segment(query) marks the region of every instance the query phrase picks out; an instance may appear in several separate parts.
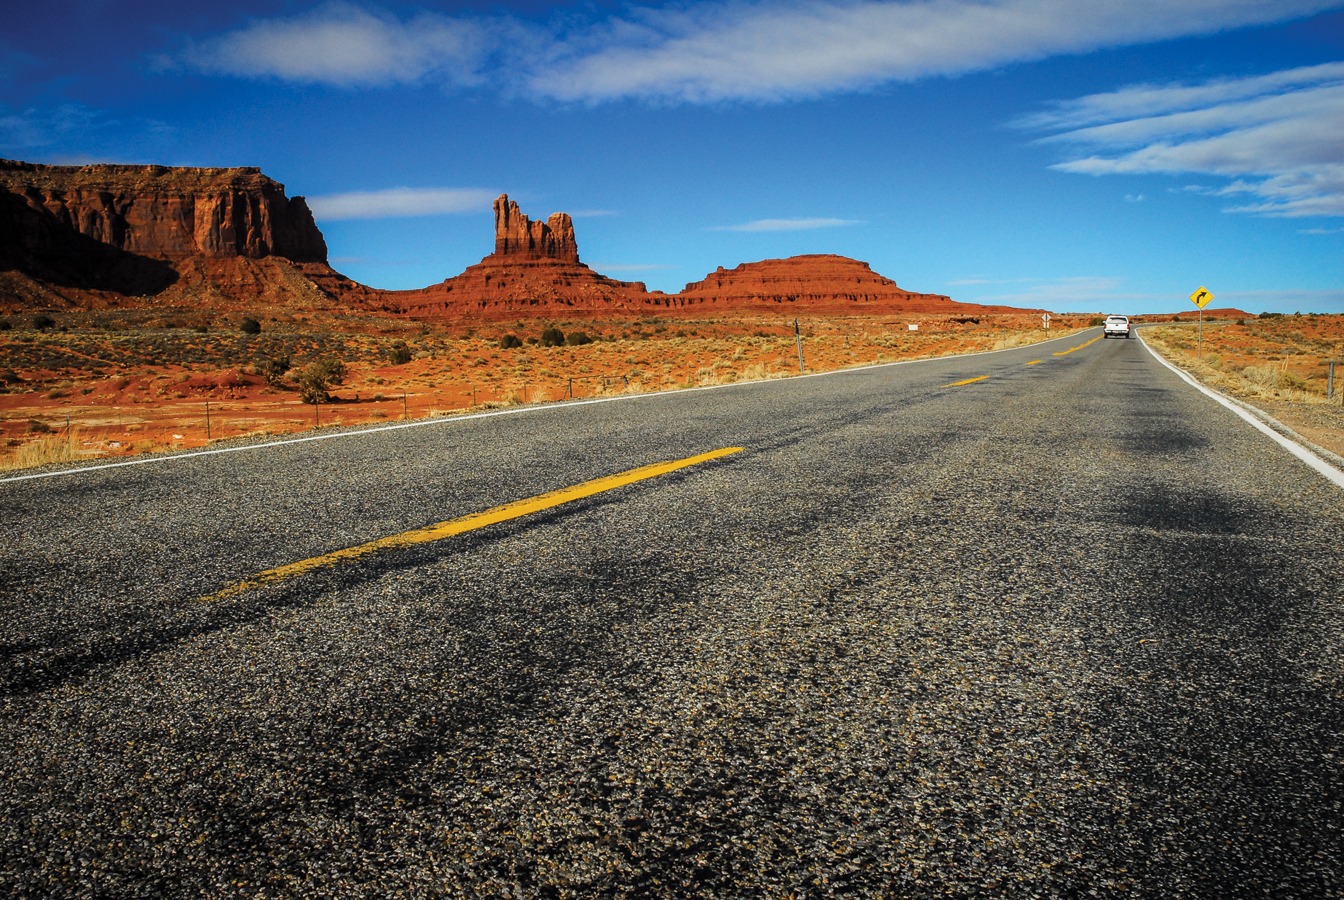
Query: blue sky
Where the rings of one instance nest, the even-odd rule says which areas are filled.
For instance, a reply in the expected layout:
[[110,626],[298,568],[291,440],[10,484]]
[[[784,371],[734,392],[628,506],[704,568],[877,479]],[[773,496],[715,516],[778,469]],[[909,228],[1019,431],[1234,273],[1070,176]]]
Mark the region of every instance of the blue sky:
[[1187,295],[1205,285],[1221,305],[1260,311],[1344,312],[1344,0],[803,0],[797,3],[696,0],[672,4],[490,2],[432,3],[260,0],[195,5],[174,0],[46,0],[9,9],[0,38],[0,156],[44,163],[125,162],[193,166],[256,166],[311,202],[337,270],[376,288],[419,288],[458,273],[493,250],[491,200],[505,191],[535,220],[560,210],[573,214],[582,259],[599,272],[673,293],[720,266],[803,253],[837,253],[863,260],[907,289],[947,294],[958,300],[1071,310],[1139,313],[1192,309]]

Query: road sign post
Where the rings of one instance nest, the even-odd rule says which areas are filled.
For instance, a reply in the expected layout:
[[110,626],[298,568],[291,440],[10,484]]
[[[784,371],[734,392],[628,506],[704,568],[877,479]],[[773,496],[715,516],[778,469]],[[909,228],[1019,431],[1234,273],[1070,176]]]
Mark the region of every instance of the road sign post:
[[1199,309],[1199,320],[1197,336],[1197,358],[1202,359],[1202,321],[1203,311],[1207,304],[1214,299],[1214,295],[1201,285],[1189,298]]

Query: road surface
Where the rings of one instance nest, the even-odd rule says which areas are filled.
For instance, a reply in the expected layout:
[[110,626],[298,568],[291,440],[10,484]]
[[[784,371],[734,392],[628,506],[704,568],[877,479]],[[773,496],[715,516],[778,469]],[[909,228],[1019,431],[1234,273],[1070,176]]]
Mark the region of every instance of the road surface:
[[0,894],[22,896],[1344,896],[1344,492],[1158,363],[1138,341],[1092,341],[1099,331],[1030,348],[771,382],[560,406],[0,483]]

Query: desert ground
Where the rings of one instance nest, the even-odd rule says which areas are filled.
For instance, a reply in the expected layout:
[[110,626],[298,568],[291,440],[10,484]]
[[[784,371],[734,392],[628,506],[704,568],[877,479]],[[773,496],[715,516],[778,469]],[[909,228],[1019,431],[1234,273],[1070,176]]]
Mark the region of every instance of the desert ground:
[[[0,469],[21,469],[50,463],[178,450],[318,428],[361,425],[571,399],[785,377],[801,371],[794,317],[763,315],[720,317],[669,316],[476,323],[415,322],[324,313],[294,315],[280,310],[248,317],[113,311],[0,319]],[[1344,371],[1344,316],[1256,316],[1204,324],[1201,342],[1194,323],[1151,324],[1142,334],[1154,347],[1207,383],[1257,405],[1322,447],[1344,454],[1344,412],[1339,405]],[[1025,345],[1101,323],[1095,315],[1054,316],[1047,331],[1035,314],[1014,315],[799,315],[803,366],[809,372]],[[326,399],[313,403],[300,390],[306,371],[335,362],[340,378],[324,381]],[[1333,404],[1327,401],[1327,362],[1340,362]]]

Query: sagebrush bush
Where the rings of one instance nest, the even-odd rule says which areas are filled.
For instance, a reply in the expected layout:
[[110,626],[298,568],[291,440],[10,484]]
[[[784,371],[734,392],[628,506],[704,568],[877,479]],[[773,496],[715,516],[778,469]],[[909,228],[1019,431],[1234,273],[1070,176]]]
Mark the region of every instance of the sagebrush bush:
[[329,392],[330,387],[342,384],[346,373],[346,367],[340,360],[330,357],[324,357],[310,363],[299,372],[296,380],[298,389],[304,402],[311,403],[329,402],[331,398]]
[[541,332],[540,343],[543,347],[550,347],[561,346],[565,344],[565,334],[557,327],[553,326],[549,326]]

